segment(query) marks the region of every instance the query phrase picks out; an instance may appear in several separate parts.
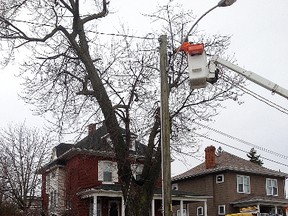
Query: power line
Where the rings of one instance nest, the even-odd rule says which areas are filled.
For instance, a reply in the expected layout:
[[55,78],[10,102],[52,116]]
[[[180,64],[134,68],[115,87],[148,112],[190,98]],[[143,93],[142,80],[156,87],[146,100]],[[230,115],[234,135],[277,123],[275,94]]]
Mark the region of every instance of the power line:
[[[147,40],[158,40],[158,38],[157,38],[153,36],[154,37],[142,36],[138,36],[125,34],[115,33],[107,33],[95,31],[89,30],[86,31],[89,32],[102,35],[111,36],[124,37],[133,38]],[[148,35],[154,35],[153,33],[149,33]]]
[[280,105],[277,104],[258,94],[239,84],[235,83],[231,80],[231,78],[226,75],[223,74],[223,77],[225,81],[230,83],[231,84],[232,84],[239,89],[245,93],[266,104],[271,107],[276,109],[281,112],[287,115],[288,115],[288,109],[285,108]]
[[[209,137],[205,135],[194,132],[194,134],[198,135],[199,136],[212,141],[220,144],[231,148],[245,153],[249,153],[248,152],[241,149],[228,144],[217,140]],[[274,160],[261,156],[260,156],[261,158],[274,163],[288,167],[288,165]]]
[[[158,40],[158,37],[154,37],[154,34],[152,33],[148,33],[147,36],[138,36],[126,34],[118,33],[109,33],[101,32],[90,30],[85,30],[88,32],[97,34],[101,35],[112,36],[128,38],[133,38],[145,40]],[[37,22],[21,20],[14,19],[10,19],[10,21],[25,23],[33,25],[41,26],[45,26],[55,28],[56,26],[52,24],[46,23],[41,23],[41,24]],[[68,29],[72,30],[71,28]],[[150,34],[151,36],[151,37],[149,36]]]
[[233,140],[235,140],[249,146],[260,150],[281,158],[286,159],[288,160],[288,156],[286,156],[282,154],[278,153],[268,149],[251,143],[244,140],[228,134],[218,130],[210,127],[206,125],[200,123],[194,122],[196,124],[200,125],[200,126],[217,133],[221,135],[229,138]]

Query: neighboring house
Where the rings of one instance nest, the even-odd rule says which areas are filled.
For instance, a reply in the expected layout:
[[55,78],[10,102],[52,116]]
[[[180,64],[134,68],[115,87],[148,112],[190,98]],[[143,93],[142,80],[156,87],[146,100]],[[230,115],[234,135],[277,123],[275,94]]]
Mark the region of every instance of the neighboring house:
[[[53,149],[52,160],[37,172],[42,175],[42,201],[43,209],[46,215],[51,215],[96,216],[125,216],[125,203],[122,194],[117,172],[117,166],[110,137],[104,125],[96,130],[96,125],[92,124],[88,126],[88,136],[82,140],[75,144],[67,144],[61,143]],[[142,172],[142,164],[146,146],[140,143],[136,139],[136,134],[130,147],[131,161],[133,157],[132,169],[136,179]],[[180,206],[179,210],[185,211],[185,205],[188,203],[197,203],[207,206],[207,196],[201,196],[175,190],[172,194],[173,203]],[[161,193],[161,179],[159,179],[159,187],[155,192],[151,205],[151,209],[147,210],[151,216],[162,216],[161,209],[162,198]]]
[[[203,194],[214,197],[208,200],[208,215],[211,216],[222,215],[234,213],[238,213],[242,210],[253,209],[257,212],[263,213],[263,215],[286,215],[286,210],[288,207],[288,201],[285,197],[285,180],[288,176],[288,174],[278,171],[271,170],[226,152],[215,154],[215,146],[210,146],[205,149],[205,162],[186,172],[172,178],[172,182],[174,186],[183,191],[192,191],[195,193]],[[189,211],[194,215],[200,216],[204,214],[204,206],[192,204]]]

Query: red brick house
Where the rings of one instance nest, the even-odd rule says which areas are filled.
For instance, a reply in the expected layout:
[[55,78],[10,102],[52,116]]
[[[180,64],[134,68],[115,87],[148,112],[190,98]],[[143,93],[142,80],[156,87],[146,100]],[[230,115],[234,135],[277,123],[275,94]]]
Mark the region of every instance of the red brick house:
[[[207,205],[208,216],[222,215],[240,212],[241,210],[254,209],[255,212],[259,212],[263,215],[287,215],[286,210],[288,207],[288,201],[285,192],[285,180],[288,176],[288,174],[266,168],[226,152],[215,154],[215,146],[210,146],[205,149],[205,162],[197,166],[186,172],[172,178],[173,185],[180,190],[208,195],[214,197],[208,200]],[[203,215],[203,206],[196,204],[191,204],[189,209],[190,215]]]
[[[42,189],[43,211],[47,215],[100,216],[125,216],[125,203],[122,195],[121,186],[118,180],[117,165],[114,156],[110,139],[105,126],[102,126],[96,130],[95,123],[88,126],[89,135],[82,140],[75,144],[66,144],[62,143],[54,147],[51,161],[38,171],[42,176]],[[142,161],[146,146],[138,142],[135,135],[133,143],[130,147],[132,166],[135,178],[142,173]],[[172,195],[173,203],[182,207],[187,203],[198,202],[205,206],[209,197],[205,196],[201,196],[179,191],[174,191]],[[151,205],[151,209],[147,210],[151,216],[160,216],[162,199],[161,192],[161,179],[159,179],[159,187],[155,192]]]

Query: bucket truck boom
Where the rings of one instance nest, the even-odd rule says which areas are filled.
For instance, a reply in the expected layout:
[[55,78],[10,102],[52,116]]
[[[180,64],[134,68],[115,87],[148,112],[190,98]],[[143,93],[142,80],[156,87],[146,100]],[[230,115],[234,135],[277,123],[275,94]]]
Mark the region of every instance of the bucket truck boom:
[[[249,71],[246,70],[221,58],[218,56],[213,56],[212,59],[211,58],[208,68],[209,66],[210,72],[214,73],[213,72],[214,68],[216,68],[216,65],[219,64],[235,72],[244,76],[249,80],[279,95],[287,99],[288,99],[288,90],[269,80],[253,72]],[[211,70],[212,68],[212,72]]]
[[235,72],[244,76],[249,80],[287,99],[288,99],[288,90],[269,80],[253,72],[244,69],[228,61],[223,59],[218,56],[213,56],[208,64],[207,61],[206,53],[204,49],[204,44],[192,44],[188,42],[184,42],[179,50],[183,51],[187,53],[188,61],[188,71],[190,84],[193,89],[201,88],[205,88],[208,82],[213,84],[217,79],[217,64],[221,65]]

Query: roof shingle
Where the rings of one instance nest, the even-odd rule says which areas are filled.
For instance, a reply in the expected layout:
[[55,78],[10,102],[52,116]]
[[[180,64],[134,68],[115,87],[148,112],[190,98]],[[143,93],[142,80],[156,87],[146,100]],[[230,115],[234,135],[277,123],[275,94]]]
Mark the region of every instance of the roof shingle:
[[260,175],[264,175],[282,177],[288,177],[288,174],[278,171],[272,170],[256,164],[227,152],[223,152],[216,156],[216,167],[215,167],[211,169],[206,169],[205,162],[179,175],[176,176],[171,180],[176,181],[202,175],[206,175],[211,173],[215,173],[225,171],[232,171],[248,173],[252,173]]

